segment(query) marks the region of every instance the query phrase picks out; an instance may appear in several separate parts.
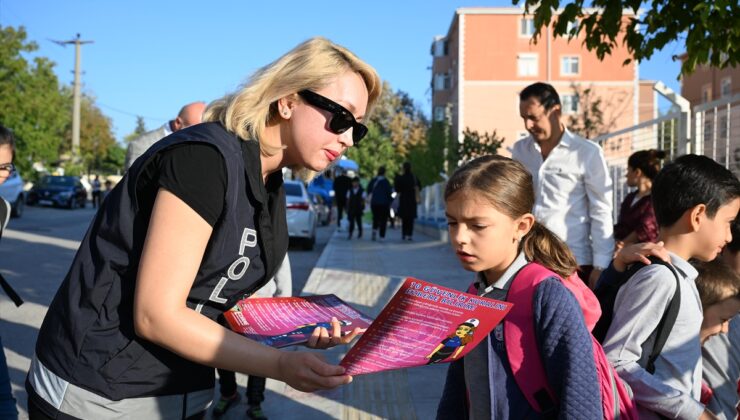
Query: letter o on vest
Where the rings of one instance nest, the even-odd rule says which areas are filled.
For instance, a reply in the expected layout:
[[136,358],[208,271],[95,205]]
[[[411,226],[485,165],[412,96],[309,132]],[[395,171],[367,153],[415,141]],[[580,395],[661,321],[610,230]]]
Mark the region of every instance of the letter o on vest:
[[230,280],[239,280],[246,272],[250,264],[250,258],[243,256],[233,262],[229,268],[227,274]]

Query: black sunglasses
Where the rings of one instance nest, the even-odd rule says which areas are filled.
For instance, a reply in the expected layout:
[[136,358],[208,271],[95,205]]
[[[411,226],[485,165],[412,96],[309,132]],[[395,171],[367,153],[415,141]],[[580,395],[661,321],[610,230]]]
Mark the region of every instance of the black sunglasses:
[[368,128],[361,123],[357,122],[354,116],[347,109],[333,101],[321,95],[309,90],[303,90],[297,93],[311,105],[332,113],[332,117],[329,121],[329,127],[332,132],[336,134],[341,134],[353,127],[353,142],[356,146],[360,141],[368,133]]
[[15,170],[15,165],[11,163],[7,163],[9,164],[4,164],[0,165],[0,172],[7,172],[8,174],[12,174]]

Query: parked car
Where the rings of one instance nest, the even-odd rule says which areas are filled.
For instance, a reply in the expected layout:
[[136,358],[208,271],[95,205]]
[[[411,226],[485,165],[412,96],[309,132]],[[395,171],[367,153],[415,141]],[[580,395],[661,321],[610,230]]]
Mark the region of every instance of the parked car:
[[309,193],[310,197],[311,195],[312,203],[316,211],[318,220],[321,226],[326,226],[330,224],[331,220],[331,209],[330,205],[331,201],[327,203],[323,195],[319,193]]
[[302,241],[304,249],[308,250],[313,249],[316,240],[317,214],[305,187],[303,183],[299,181],[285,180],[284,185],[286,196],[287,221],[289,237],[292,239],[297,239]]
[[80,180],[78,176],[45,176],[29,191],[26,203],[30,205],[47,205],[65,207],[71,209],[79,207],[85,207],[87,202],[87,192]]
[[26,194],[24,190],[24,182],[18,171],[16,169],[4,183],[0,184],[0,196],[11,204],[11,217],[21,217],[23,213],[24,209]]

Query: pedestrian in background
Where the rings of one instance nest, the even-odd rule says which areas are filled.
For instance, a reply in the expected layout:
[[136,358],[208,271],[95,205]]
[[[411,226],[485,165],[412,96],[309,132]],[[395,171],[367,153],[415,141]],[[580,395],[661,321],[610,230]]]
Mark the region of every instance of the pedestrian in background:
[[337,173],[333,183],[334,199],[336,203],[337,213],[337,228],[341,228],[341,222],[347,203],[347,193],[351,187],[352,182],[350,177],[346,175],[345,170],[338,168],[336,173]]
[[569,131],[561,120],[562,108],[559,94],[552,85],[539,82],[528,86],[520,92],[520,113],[529,136],[516,142],[513,147],[512,158],[521,162],[533,176],[536,200],[533,211],[535,216],[570,247],[579,265],[579,276],[593,289],[600,274],[608,265],[614,254],[612,203],[612,181],[609,175],[603,152],[599,145]]
[[174,120],[170,120],[162,126],[154,130],[149,131],[130,141],[127,150],[125,161],[125,169],[128,170],[133,164],[136,159],[146,152],[146,150],[159,140],[177,131],[200,123],[206,106],[205,102],[195,102],[183,106]]
[[95,175],[91,183],[92,191],[92,202],[93,208],[97,208],[100,204],[101,200],[101,183],[98,175]]
[[402,230],[402,240],[412,241],[414,226],[414,221],[417,216],[417,206],[419,202],[421,186],[419,181],[413,173],[411,169],[411,163],[406,161],[403,165],[403,173],[396,176],[394,184],[396,192],[399,196],[399,207],[398,214],[401,218]]
[[355,225],[357,225],[358,233],[357,237],[359,240],[362,236],[363,230],[363,225],[362,218],[364,213],[365,201],[366,199],[364,190],[360,184],[360,180],[359,177],[354,177],[351,182],[351,187],[347,194],[347,211],[349,222],[349,230],[348,239],[352,239]]
[[[307,176],[323,170],[365,136],[368,128],[356,120],[368,116],[379,96],[382,84],[375,70],[346,49],[323,38],[311,38],[258,71],[237,91],[209,105],[203,123],[180,130],[155,143],[133,164],[99,209],[42,323],[26,383],[31,418],[204,418],[214,393],[214,367],[278,380],[304,392],[334,388],[352,381],[342,367],[326,363],[314,353],[273,349],[226,329],[215,320],[244,296],[261,288],[271,279],[289,248],[282,169],[290,167]],[[329,328],[316,328],[307,346],[325,348],[350,342],[360,330],[342,337],[338,320]]]
[[652,181],[661,169],[661,162],[665,157],[665,152],[652,149],[635,152],[628,159],[626,178],[627,185],[636,190],[626,195],[621,205],[618,220],[614,228],[614,236],[616,243],[616,250],[620,250],[623,246],[639,242],[656,242],[658,237],[658,227],[653,207],[651,193]]
[[372,215],[372,234],[371,238],[374,242],[379,233],[380,241],[385,240],[386,229],[390,213],[390,209],[393,198],[392,197],[393,188],[385,175],[386,170],[384,166],[380,166],[377,172],[377,176],[372,179],[368,186],[368,194],[370,198],[370,203]]

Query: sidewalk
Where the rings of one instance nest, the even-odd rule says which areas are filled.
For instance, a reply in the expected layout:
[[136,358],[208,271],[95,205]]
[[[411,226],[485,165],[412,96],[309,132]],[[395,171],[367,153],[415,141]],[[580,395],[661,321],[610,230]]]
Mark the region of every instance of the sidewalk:
[[[376,317],[407,276],[414,277],[452,288],[463,289],[472,281],[473,275],[461,269],[448,244],[417,233],[413,242],[401,242],[400,229],[388,230],[385,242],[374,242],[369,239],[371,231],[366,225],[363,238],[348,240],[346,231],[336,231],[326,246],[304,289],[302,294],[320,294],[333,293],[369,316]],[[326,419],[358,420],[363,419],[434,419],[448,364],[441,364],[354,377],[352,384],[331,391],[311,394],[297,391],[280,382],[268,380],[266,398],[262,406],[266,416],[272,419],[299,418],[303,420]],[[349,348],[341,347],[321,352],[330,362],[338,363]],[[246,405],[243,399],[240,405],[230,409],[223,419],[243,419]],[[246,375],[236,375],[242,396],[246,385]]]

